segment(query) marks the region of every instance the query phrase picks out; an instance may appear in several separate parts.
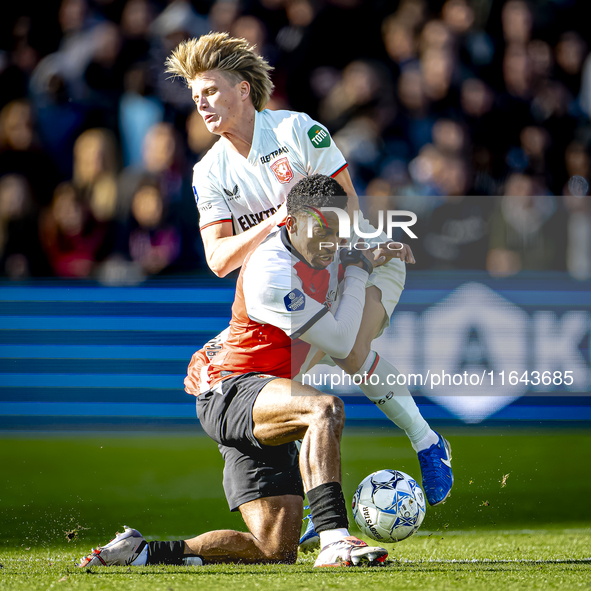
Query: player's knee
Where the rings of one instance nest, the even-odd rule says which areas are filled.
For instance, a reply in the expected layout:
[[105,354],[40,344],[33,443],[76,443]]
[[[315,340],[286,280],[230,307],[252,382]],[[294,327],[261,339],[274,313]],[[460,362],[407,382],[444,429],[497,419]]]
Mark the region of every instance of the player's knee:
[[315,419],[324,424],[329,428],[336,431],[342,431],[345,421],[345,411],[344,404],[340,398],[334,396],[327,395],[323,396],[319,396],[316,400]]
[[265,563],[295,564],[297,557],[297,552],[298,548],[297,543],[293,544],[286,543],[285,541],[277,542],[269,541],[260,545],[260,549],[263,555]]
[[339,364],[342,369],[351,375],[359,371],[359,370],[363,365],[371,349],[371,343],[356,343],[348,357],[340,361]]

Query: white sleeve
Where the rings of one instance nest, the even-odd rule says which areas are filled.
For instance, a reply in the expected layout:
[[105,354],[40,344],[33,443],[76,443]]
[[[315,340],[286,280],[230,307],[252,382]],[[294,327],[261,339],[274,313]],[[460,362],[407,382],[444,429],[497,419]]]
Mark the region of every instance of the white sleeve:
[[282,330],[294,340],[326,315],[330,316],[328,307],[303,294],[301,282],[298,277],[292,276],[289,271],[270,274],[261,274],[247,265],[243,275],[243,288],[246,310],[250,319],[261,324],[269,324]]
[[215,184],[211,182],[209,173],[205,172],[197,166],[194,168],[192,186],[194,195],[199,213],[199,226],[201,230],[208,226],[218,223],[233,221],[232,214],[222,193],[222,190],[218,183]]
[[347,357],[352,349],[358,334],[361,322],[365,300],[366,283],[368,278],[368,272],[358,267],[350,266],[345,270],[344,289],[336,315],[328,314],[324,316],[316,322],[304,333],[299,337],[304,341],[320,349],[330,356],[342,359]]
[[306,114],[300,113],[293,124],[294,139],[299,145],[302,160],[302,164],[308,175],[319,174],[334,177],[347,166],[346,160],[326,129]]

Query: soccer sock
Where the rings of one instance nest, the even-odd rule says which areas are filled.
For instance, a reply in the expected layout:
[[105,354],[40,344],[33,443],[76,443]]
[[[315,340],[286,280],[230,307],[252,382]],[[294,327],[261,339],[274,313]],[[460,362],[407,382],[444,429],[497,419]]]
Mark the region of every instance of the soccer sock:
[[320,547],[323,548],[329,544],[336,542],[350,535],[348,529],[342,528],[338,528],[336,529],[326,530],[319,533],[320,539]]
[[[202,557],[194,555],[184,555],[180,562],[174,562],[173,564],[187,565],[196,566],[202,566],[204,562],[203,561]],[[135,560],[130,563],[131,566],[142,566],[148,564],[149,544],[146,544],[143,549]],[[153,544],[160,544],[160,542],[153,542]],[[150,562],[150,564],[156,564],[156,562]],[[171,542],[167,543],[171,545]],[[165,544],[167,542],[162,542]]]
[[[417,444],[424,445],[424,441],[430,441],[434,434],[438,442],[437,435],[432,431],[429,425],[421,415],[415,402],[406,385],[399,385],[395,380],[399,374],[396,368],[371,350],[363,365],[355,375],[362,377],[367,374],[365,381],[359,386],[363,392],[392,422],[405,431],[416,451],[421,451],[424,447],[416,448]],[[373,380],[375,385],[370,384],[370,376],[376,376]],[[392,385],[387,384],[389,379]]]
[[349,535],[348,528],[348,521],[346,505],[342,490],[341,484],[337,482],[329,482],[316,487],[310,490],[307,494],[315,530],[320,535],[321,543],[321,547],[338,540]]
[[181,565],[184,557],[184,541],[180,540],[174,541],[152,541],[148,543],[148,554],[146,564],[158,564]]

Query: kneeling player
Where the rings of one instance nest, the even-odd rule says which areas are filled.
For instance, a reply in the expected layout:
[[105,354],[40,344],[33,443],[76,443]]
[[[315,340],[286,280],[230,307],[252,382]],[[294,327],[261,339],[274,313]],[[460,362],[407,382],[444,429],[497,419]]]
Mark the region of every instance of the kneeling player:
[[[340,441],[345,418],[343,401],[292,380],[306,371],[320,350],[338,358],[346,358],[355,343],[363,313],[367,280],[376,262],[361,251],[351,251],[342,259],[345,283],[339,289],[338,219],[334,212],[314,221],[312,237],[308,237],[309,208],[330,207],[346,208],[347,197],[341,186],[329,177],[316,175],[302,180],[287,198],[288,217],[284,228],[268,237],[243,264],[238,280],[229,333],[210,359],[207,347],[193,357],[186,382],[187,390],[197,395],[197,414],[206,433],[217,442],[225,462],[223,485],[231,510],[239,510],[250,532],[224,530],[205,533],[192,539],[169,542],[146,542],[138,531],[128,528],[111,542],[83,559],[80,566],[111,565],[296,562],[305,486],[322,548],[314,566],[346,566],[382,563],[388,552],[349,535],[346,505],[341,487]],[[302,439],[299,457],[295,442]]]

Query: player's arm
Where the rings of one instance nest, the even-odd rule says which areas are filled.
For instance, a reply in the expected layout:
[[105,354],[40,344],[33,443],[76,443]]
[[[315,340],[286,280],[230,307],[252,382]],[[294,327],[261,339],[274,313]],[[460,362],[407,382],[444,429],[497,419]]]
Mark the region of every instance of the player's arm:
[[[348,170],[345,168],[333,178],[344,188],[348,196],[348,210],[350,218],[353,219],[353,211],[360,210],[359,203],[359,199],[353,186]],[[402,247],[397,250],[388,249],[386,245],[382,248],[375,250],[376,257],[384,257],[384,264],[389,260],[393,258],[400,258],[403,262],[413,264],[415,263],[415,258],[409,245],[402,243],[398,243],[396,247]]]
[[304,294],[301,279],[288,267],[270,270],[260,266],[261,261],[252,259],[258,256],[258,250],[251,258],[243,275],[243,289],[247,313],[251,319],[262,324],[269,324],[281,329],[293,340],[300,338],[304,341],[320,348],[329,354],[341,358],[349,354],[355,342],[359,330],[365,302],[366,283],[374,265],[372,251],[355,250],[352,259],[342,262],[346,265],[343,292],[337,313],[334,317],[325,305]]
[[254,227],[240,234],[233,235],[233,225],[231,221],[224,221],[202,228],[201,235],[208,265],[213,272],[219,277],[223,277],[243,264],[244,260],[257,246],[261,244],[268,235],[279,223],[283,222],[286,215],[286,209],[283,204],[277,212]]
[[[359,200],[352,182],[346,163],[343,165],[344,159],[341,153],[332,140],[325,142],[325,147],[319,148],[311,147],[305,135],[301,145],[303,149],[303,154],[308,166],[309,174],[319,173],[331,175],[344,189],[348,197],[348,213],[352,221],[354,211],[359,211],[362,219],[362,214],[359,204]],[[415,264],[415,260],[411,249],[409,245],[398,243],[390,249],[385,241],[383,246],[375,251],[375,256],[382,259],[384,264],[392,258],[400,258],[403,262]],[[335,175],[333,171],[335,166],[339,167]],[[326,171],[332,168],[331,172]]]
[[365,303],[366,283],[369,277],[369,271],[355,266],[348,266],[345,272],[344,282],[344,289],[340,304],[336,314],[325,313],[318,318],[313,318],[310,323],[291,336],[296,337],[318,348],[330,356],[342,359],[349,355],[355,343],[360,326]]

